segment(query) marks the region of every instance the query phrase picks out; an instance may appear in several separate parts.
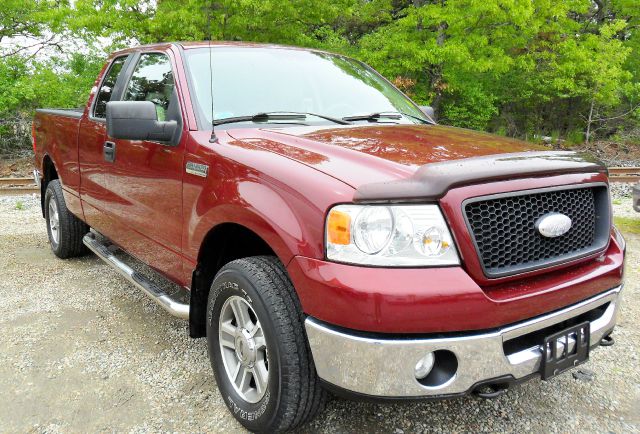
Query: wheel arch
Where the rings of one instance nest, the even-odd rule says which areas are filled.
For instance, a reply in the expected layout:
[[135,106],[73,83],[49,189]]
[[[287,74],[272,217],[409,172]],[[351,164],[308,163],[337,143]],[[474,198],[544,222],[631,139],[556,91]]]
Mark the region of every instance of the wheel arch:
[[255,231],[242,224],[231,222],[225,222],[212,227],[204,238],[200,247],[196,267],[193,271],[191,289],[189,322],[191,338],[202,337],[206,335],[205,326],[207,301],[211,285],[216,274],[225,264],[236,259],[262,255],[279,256],[266,240]]
[[43,157],[42,164],[43,176],[40,188],[41,188],[40,195],[41,201],[41,210],[43,218],[45,217],[44,203],[45,197],[45,193],[49,182],[55,179],[59,179],[58,170],[57,172],[56,166],[49,154],[45,154]]
[[192,337],[204,337],[205,314],[208,294],[215,275],[223,265],[233,260],[253,256],[270,255],[278,258],[285,267],[296,255],[317,258],[323,254],[324,203],[320,206],[293,188],[276,183],[245,178],[228,186],[223,190],[229,196],[202,194],[188,215],[188,229],[184,235],[184,251],[192,258],[197,258],[191,278],[190,332]]

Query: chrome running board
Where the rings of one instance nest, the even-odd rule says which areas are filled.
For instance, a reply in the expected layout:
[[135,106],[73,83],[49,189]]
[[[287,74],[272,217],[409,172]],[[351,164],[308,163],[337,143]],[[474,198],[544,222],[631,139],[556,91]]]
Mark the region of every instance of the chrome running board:
[[173,316],[183,319],[189,319],[189,304],[180,302],[174,298],[175,294],[169,294],[142,274],[135,270],[118,258],[109,247],[98,240],[95,233],[90,232],[83,237],[83,243],[101,259],[112,267],[122,275],[131,283]]

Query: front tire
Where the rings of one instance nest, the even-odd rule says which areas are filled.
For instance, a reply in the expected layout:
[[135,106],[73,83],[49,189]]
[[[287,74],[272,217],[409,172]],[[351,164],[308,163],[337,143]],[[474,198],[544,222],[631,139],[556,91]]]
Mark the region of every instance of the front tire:
[[210,358],[218,387],[226,404],[236,419],[246,428],[255,432],[278,432],[292,429],[310,420],[324,407],[327,397],[318,380],[304,329],[304,318],[297,296],[284,267],[276,257],[262,256],[233,261],[223,267],[215,278],[209,294],[207,310],[207,338]]
[[55,179],[49,182],[45,191],[44,208],[48,236],[52,251],[58,258],[65,259],[80,256],[86,253],[87,250],[82,241],[85,234],[89,231],[89,227],[74,215],[67,209],[62,190],[61,185],[59,180]]

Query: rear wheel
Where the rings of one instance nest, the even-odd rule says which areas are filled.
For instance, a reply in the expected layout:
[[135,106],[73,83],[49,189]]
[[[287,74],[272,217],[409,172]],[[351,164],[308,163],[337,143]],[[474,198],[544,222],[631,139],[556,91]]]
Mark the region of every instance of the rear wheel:
[[69,211],[66,206],[59,180],[55,179],[48,183],[45,193],[44,207],[49,241],[54,254],[60,258],[64,259],[79,256],[84,254],[88,251],[81,240],[89,230],[88,226]]
[[304,318],[297,297],[284,267],[277,258],[264,256],[236,260],[224,266],[214,280],[209,296],[207,311],[207,337],[210,358],[219,389],[226,404],[236,419],[248,430],[261,432],[277,432],[292,429],[311,419],[324,407],[327,397],[318,380],[304,329]]

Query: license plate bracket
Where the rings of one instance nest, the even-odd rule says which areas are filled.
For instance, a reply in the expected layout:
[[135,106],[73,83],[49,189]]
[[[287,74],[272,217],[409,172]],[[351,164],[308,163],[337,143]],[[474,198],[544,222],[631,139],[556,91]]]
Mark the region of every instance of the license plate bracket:
[[541,372],[542,379],[546,380],[587,361],[589,357],[590,343],[590,323],[587,321],[552,334],[544,339],[542,355]]

